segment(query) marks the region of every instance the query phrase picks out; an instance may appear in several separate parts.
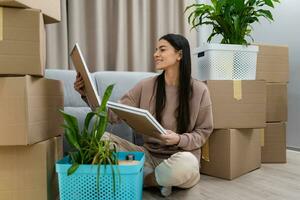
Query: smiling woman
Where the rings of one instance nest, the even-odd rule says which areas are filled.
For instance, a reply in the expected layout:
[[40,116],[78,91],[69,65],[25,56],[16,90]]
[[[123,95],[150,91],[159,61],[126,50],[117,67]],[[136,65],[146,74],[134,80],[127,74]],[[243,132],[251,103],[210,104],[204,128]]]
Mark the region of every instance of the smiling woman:
[[[205,84],[191,77],[191,61],[189,41],[181,35],[173,34],[167,34],[159,39],[154,55],[155,67],[163,71],[160,75],[144,79],[122,97],[119,102],[127,105],[145,109],[154,115],[157,120],[167,131],[167,135],[162,135],[160,140],[153,138],[144,136],[144,146],[138,146],[109,133],[104,134],[103,139],[111,139],[121,151],[140,151],[145,152],[146,158],[145,162],[144,187],[161,186],[161,192],[163,196],[167,196],[171,194],[172,186],[183,188],[190,188],[197,184],[200,179],[199,166],[201,151],[201,147],[208,138],[213,129],[212,113],[211,102],[208,89]],[[76,89],[79,93],[84,95],[84,85],[80,84],[80,75],[74,84]],[[110,111],[109,121],[113,123],[118,121],[116,115]]]

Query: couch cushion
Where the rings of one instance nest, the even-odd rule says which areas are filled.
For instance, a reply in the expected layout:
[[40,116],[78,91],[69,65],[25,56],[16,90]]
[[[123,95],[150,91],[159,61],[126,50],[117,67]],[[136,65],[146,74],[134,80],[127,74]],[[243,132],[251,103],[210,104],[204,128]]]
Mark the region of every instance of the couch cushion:
[[115,101],[119,100],[122,96],[136,84],[143,79],[152,76],[157,75],[157,73],[145,72],[138,72],[110,71],[106,71],[104,72],[95,72],[94,75],[98,92],[99,93],[101,97],[103,95],[105,90],[108,85],[115,83],[115,85],[110,99],[111,101]]
[[[76,71],[72,70],[61,70],[51,69],[47,69],[45,72],[45,78],[51,79],[62,80],[64,85],[64,106],[67,107],[87,107],[86,103],[81,99],[80,95],[74,88],[74,83],[76,76]],[[95,83],[95,80],[93,74],[91,76],[94,83]]]

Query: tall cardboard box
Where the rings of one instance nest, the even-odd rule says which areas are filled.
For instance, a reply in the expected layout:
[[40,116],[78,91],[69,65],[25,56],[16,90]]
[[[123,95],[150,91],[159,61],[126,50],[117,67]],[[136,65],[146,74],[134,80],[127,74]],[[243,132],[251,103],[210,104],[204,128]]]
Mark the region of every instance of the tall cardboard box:
[[25,9],[8,8],[0,7],[0,54],[0,74],[15,75],[29,75],[44,76],[45,64],[46,47],[45,46],[45,31],[44,24],[41,12],[39,10]]
[[220,129],[218,130],[214,130],[209,139],[209,161],[201,160],[201,167],[200,169],[201,173],[213,176],[230,180],[240,176],[261,167],[261,144],[260,139],[261,129]]
[[286,126],[285,122],[280,122],[276,123],[267,123],[267,125],[264,132],[264,141],[263,143],[261,156],[262,158],[262,163],[286,163]]
[[0,0],[0,6],[14,7],[25,8],[29,8],[41,10],[44,15],[45,22],[46,24],[51,23],[59,22],[61,19],[61,6],[60,1],[62,0]]
[[63,85],[62,85],[61,81],[34,77],[26,75],[27,76],[13,77],[0,77],[0,146],[5,145],[25,145],[32,144],[54,137],[63,133],[61,126],[63,123],[63,119],[57,110],[63,109],[64,101]]
[[212,104],[214,123],[214,129],[235,128],[258,128],[265,127],[266,115],[266,85],[265,81],[245,80],[240,81],[230,80],[210,80],[206,82],[210,93]]
[[62,158],[62,137],[57,137],[29,146],[0,146],[0,200],[54,200],[58,195],[58,181],[55,169],[55,165],[56,161]]
[[280,82],[287,83],[289,79],[289,63],[288,50],[288,46],[270,45],[258,44],[259,48],[259,50],[257,60],[256,79],[259,80],[264,80],[267,82]]
[[283,121],[283,122],[287,121],[287,114],[288,110],[287,101],[287,84],[285,83],[267,83],[267,104],[266,109],[267,107],[266,116],[266,121],[269,122],[278,122]]

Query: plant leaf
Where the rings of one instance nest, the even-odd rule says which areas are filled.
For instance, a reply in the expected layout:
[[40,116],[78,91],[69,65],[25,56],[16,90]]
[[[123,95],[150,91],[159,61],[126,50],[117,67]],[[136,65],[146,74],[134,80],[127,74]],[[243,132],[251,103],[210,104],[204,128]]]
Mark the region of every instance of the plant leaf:
[[67,113],[62,110],[60,110],[58,111],[62,114],[66,124],[69,129],[71,129],[70,134],[71,134],[73,139],[79,144],[80,143],[79,140],[80,136],[79,133],[78,122],[77,118]]
[[68,142],[72,147],[74,147],[79,150],[81,149],[79,144],[75,136],[75,133],[73,133],[72,129],[66,128],[65,131],[65,135]]
[[100,189],[100,183],[101,179],[100,181],[101,177],[100,175],[101,169],[101,165],[102,159],[101,159],[98,164],[97,169],[97,176],[96,180],[97,192],[99,193],[100,192],[99,187]]
[[269,10],[265,10],[261,9],[256,12],[263,15],[260,16],[263,16],[268,19],[273,20],[273,17],[270,11]]
[[273,8],[274,6],[272,0],[264,0],[265,4]]
[[112,85],[109,85],[106,89],[102,98],[101,107],[100,105],[101,109],[99,110],[103,111],[107,108],[106,107],[107,102],[109,99],[111,95],[113,88],[114,88],[114,84],[110,84]]
[[69,127],[73,128],[75,132],[78,132],[79,128],[78,130],[78,122],[77,118],[67,113],[62,110],[60,110],[58,111],[62,114],[65,121]]
[[86,116],[84,124],[84,129],[88,130],[90,123],[92,119],[96,113],[94,112],[89,112]]
[[108,116],[107,118],[107,113],[106,111],[104,112],[105,111],[99,113],[99,123],[97,129],[97,134],[96,136],[97,140],[100,140],[102,137],[106,129],[108,120],[107,121]]
[[73,174],[79,167],[80,165],[77,163],[73,163],[71,167],[68,169],[67,174],[68,176]]

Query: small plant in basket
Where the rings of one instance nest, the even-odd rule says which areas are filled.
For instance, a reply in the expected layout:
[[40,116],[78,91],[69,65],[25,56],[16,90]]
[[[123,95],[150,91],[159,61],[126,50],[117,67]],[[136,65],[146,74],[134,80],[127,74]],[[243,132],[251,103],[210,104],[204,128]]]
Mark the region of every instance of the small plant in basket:
[[245,36],[249,36],[253,40],[250,34],[252,30],[251,24],[255,22],[259,22],[259,18],[265,18],[270,21],[272,21],[273,17],[271,13],[267,8],[273,8],[275,2],[279,3],[279,0],[211,0],[212,5],[201,3],[193,4],[186,7],[185,11],[192,10],[188,17],[188,22],[192,25],[192,29],[202,25],[211,25],[212,29],[211,33],[207,41],[210,42],[213,37],[217,35],[221,35],[222,37],[221,44],[236,44],[247,45],[248,43]]
[[[97,190],[99,190],[100,165],[111,166],[113,181],[113,189],[115,192],[115,178],[117,173],[112,165],[118,165],[118,158],[116,152],[116,147],[108,140],[101,140],[106,128],[108,120],[108,114],[106,104],[111,95],[113,89],[113,85],[109,85],[106,89],[104,95],[102,99],[101,106],[94,111],[87,114],[84,123],[84,127],[80,132],[77,118],[60,110],[60,111],[64,118],[65,122],[63,126],[65,130],[65,134],[67,141],[73,150],[68,153],[69,157],[69,161],[72,165],[68,170],[68,175],[72,175],[78,169],[81,164],[89,164],[98,165],[97,176]],[[95,123],[90,127],[91,122],[94,117]]]

